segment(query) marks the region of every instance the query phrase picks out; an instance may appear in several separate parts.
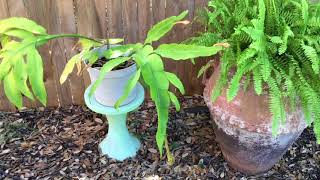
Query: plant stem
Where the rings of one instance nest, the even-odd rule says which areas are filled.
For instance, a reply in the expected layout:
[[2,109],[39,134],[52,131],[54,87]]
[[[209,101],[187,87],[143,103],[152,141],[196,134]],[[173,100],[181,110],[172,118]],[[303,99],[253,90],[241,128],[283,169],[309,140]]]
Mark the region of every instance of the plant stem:
[[89,40],[102,44],[101,42],[92,38],[91,38],[77,34],[57,34],[53,35],[49,35],[45,37],[38,40],[38,42],[46,41],[55,39],[60,38],[74,38],[85,39]]

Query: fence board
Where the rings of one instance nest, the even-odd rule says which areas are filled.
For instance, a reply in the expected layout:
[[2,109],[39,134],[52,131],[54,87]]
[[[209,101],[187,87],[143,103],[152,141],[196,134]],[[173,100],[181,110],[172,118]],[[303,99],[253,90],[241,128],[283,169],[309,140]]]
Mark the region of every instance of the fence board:
[[[123,13],[124,25],[124,29],[126,33],[124,34],[125,42],[128,43],[136,43],[138,40],[138,15],[137,0],[122,0],[123,2]],[[145,7],[140,7],[143,8],[147,8]]]
[[123,22],[122,7],[122,0],[107,0],[107,20],[109,36],[111,38],[124,38]]
[[146,37],[148,31],[152,25],[153,23],[152,13],[151,10],[151,0],[139,0],[137,1],[138,13],[138,38],[139,42],[143,43]]
[[[188,78],[190,81],[191,82],[189,87],[188,90],[189,93],[202,94],[203,92],[204,85],[201,83],[202,79],[197,78],[197,76],[198,72],[203,65],[204,65],[209,61],[205,58],[202,58],[197,60],[195,66],[194,64],[192,73],[190,73]],[[198,10],[202,7],[206,6],[208,2],[208,0],[195,0],[194,9],[194,13],[196,14]],[[193,21],[192,27],[193,35],[197,35],[197,33],[203,31],[203,27],[202,27],[197,23],[196,23]]]
[[[60,24],[61,32],[69,34],[70,33],[77,33],[76,23],[74,14],[75,14],[74,10],[73,1],[67,1],[55,0],[59,12]],[[83,104],[84,100],[83,98],[83,94],[85,87],[84,82],[82,76],[77,76],[76,71],[75,69],[74,71],[69,77],[65,83],[69,84],[72,97],[72,100],[73,104]],[[74,47],[78,40],[76,39],[70,38],[68,39],[63,39],[62,42],[63,47],[63,51],[65,55],[65,62],[70,59],[73,55],[77,53]]]
[[[207,0],[102,0],[96,0],[92,1],[84,0],[52,0],[48,1],[38,0],[0,0],[0,19],[12,16],[22,16],[31,18],[48,29],[48,33],[77,33],[96,38],[125,38],[125,41],[130,43],[141,42],[145,39],[147,32],[151,26],[169,16],[177,15],[186,9],[189,10],[188,20],[193,20],[195,9],[206,5]],[[82,77],[78,77],[75,72],[69,77],[68,81],[64,85],[60,85],[59,78],[66,63],[76,52],[73,48],[77,41],[74,39],[63,39],[65,40],[54,41],[40,49],[44,62],[44,78],[46,87],[48,94],[48,106],[64,106],[72,104],[83,104],[83,95],[85,88],[90,82],[87,72]],[[199,60],[195,66],[188,62],[178,62],[166,61],[165,65],[168,71],[177,73],[184,83],[188,94],[198,93],[202,93],[203,87],[199,79],[196,78],[197,71],[207,60]],[[180,24],[164,38],[160,40],[160,43],[170,42],[179,42],[189,37],[199,30],[200,26],[193,24],[187,26]],[[16,109],[8,101],[4,95],[3,88],[0,91],[0,110],[7,110],[12,111]],[[40,106],[40,104],[24,100],[26,106],[31,107]],[[154,43],[156,47],[159,43]]]

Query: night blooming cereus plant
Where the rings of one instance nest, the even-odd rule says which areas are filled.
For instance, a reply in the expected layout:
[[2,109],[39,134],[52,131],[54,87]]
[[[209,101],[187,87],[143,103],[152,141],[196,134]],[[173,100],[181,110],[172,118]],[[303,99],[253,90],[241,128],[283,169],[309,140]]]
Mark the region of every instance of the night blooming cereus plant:
[[[144,81],[150,91],[151,97],[155,103],[158,115],[158,127],[156,137],[158,147],[162,156],[163,145],[166,139],[169,108],[171,103],[175,104],[176,109],[180,110],[180,104],[175,94],[169,91],[170,84],[174,85],[183,95],[185,91],[182,83],[176,75],[165,71],[162,58],[168,58],[174,60],[186,60],[201,57],[212,56],[224,48],[221,46],[213,46],[209,47],[198,45],[172,44],[163,44],[155,49],[151,44],[165,35],[189,13],[186,11],[177,16],[172,16],[160,22],[151,28],[144,43],[128,44],[111,47],[103,52],[103,56],[108,60],[101,69],[100,78],[93,84],[90,95],[92,95],[102,81],[106,74],[119,65],[127,61],[132,60],[137,64],[137,70],[136,74],[132,76],[126,87],[125,92],[115,105],[116,109],[124,101],[136,85],[139,80]],[[46,93],[43,81],[43,72],[42,61],[37,48],[52,39],[64,37],[71,37],[80,38],[80,43],[82,46],[82,51],[69,60],[59,82],[63,83],[76,66],[84,60],[90,65],[93,64],[100,58],[98,49],[103,47],[107,43],[113,42],[118,40],[96,40],[78,35],[60,34],[62,35],[51,35],[47,34],[44,28],[27,19],[21,18],[12,18],[0,21],[1,49],[0,79],[4,81],[5,92],[10,101],[18,107],[22,107],[22,96],[24,95],[33,100],[33,95],[45,105],[46,103]],[[32,87],[33,93],[28,88],[27,81],[29,81]]]

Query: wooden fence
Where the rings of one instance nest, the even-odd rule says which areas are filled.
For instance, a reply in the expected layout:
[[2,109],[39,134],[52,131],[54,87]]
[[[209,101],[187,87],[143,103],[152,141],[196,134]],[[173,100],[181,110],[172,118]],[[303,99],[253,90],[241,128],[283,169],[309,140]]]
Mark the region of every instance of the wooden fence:
[[[157,22],[165,18],[173,15],[177,15],[184,10],[189,9],[189,20],[193,19],[196,9],[206,5],[207,0],[0,0],[0,19],[16,16],[29,17],[45,27],[49,33],[78,33],[92,37],[101,38],[111,37],[112,38],[124,38],[126,42],[142,42],[146,35],[148,29]],[[45,83],[48,95],[48,106],[65,106],[73,104],[83,104],[83,93],[89,82],[87,75],[79,77],[74,74],[70,77],[68,82],[62,85],[59,84],[59,78],[68,59],[75,53],[72,48],[77,41],[73,39],[60,40],[52,41],[40,50],[44,60],[45,72]],[[201,94],[203,89],[200,80],[196,78],[197,71],[205,62],[203,61],[194,66],[189,62],[166,62],[166,67],[168,71],[175,72],[182,80],[186,87],[187,94]],[[193,35],[199,30],[199,25],[192,24],[187,26],[179,25],[168,35],[160,42],[178,42]],[[1,86],[0,93],[0,110],[5,111],[12,111],[17,110],[7,101]],[[24,100],[24,105],[31,108],[40,106],[39,102],[32,102],[28,100]]]

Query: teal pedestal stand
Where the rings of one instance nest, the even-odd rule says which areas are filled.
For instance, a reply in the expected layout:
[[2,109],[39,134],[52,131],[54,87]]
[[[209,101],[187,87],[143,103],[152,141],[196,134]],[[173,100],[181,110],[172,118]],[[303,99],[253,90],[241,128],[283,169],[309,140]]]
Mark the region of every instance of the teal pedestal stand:
[[122,161],[128,158],[135,156],[140,147],[140,143],[138,139],[129,133],[128,129],[126,125],[127,113],[133,111],[139,107],[143,103],[144,99],[144,90],[140,83],[138,85],[138,90],[137,97],[130,103],[126,105],[119,107],[119,110],[112,107],[105,106],[97,102],[94,96],[89,97],[89,93],[91,88],[91,86],[87,89],[84,96],[86,105],[93,111],[97,113],[106,115],[108,122],[109,127],[107,136],[99,145],[100,151],[101,149],[102,154],[106,155],[111,158],[115,159],[119,161]]

